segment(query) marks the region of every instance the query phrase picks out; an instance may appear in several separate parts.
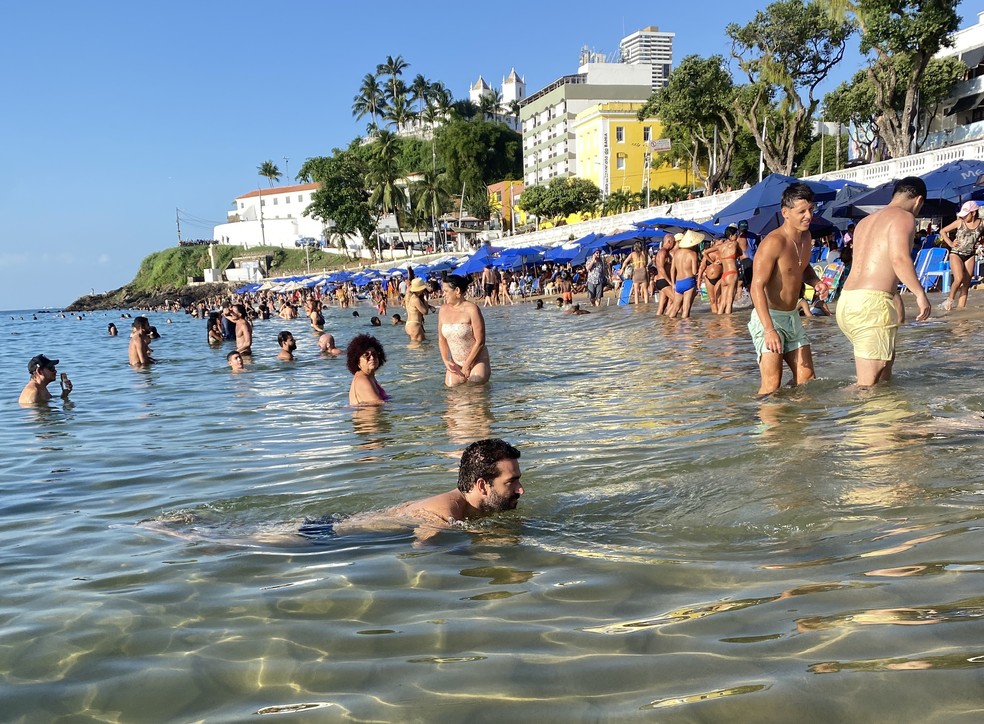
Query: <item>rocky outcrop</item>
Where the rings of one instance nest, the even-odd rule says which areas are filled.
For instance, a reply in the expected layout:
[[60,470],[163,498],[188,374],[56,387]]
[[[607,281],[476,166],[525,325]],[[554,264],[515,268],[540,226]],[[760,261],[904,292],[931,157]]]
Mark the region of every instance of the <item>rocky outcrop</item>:
[[201,284],[184,286],[180,288],[167,288],[150,291],[137,291],[128,286],[102,294],[84,295],[67,307],[65,311],[85,311],[123,309],[151,309],[164,307],[176,302],[183,306],[193,304],[200,300],[215,296],[227,296],[231,288],[229,284]]

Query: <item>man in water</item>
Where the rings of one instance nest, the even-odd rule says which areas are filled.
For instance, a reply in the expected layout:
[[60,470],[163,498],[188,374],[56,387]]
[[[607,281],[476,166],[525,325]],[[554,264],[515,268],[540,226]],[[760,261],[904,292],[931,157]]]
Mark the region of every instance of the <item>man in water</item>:
[[281,361],[293,361],[294,357],[293,353],[296,348],[296,342],[291,332],[287,331],[283,331],[278,334],[278,343],[280,350],[277,356]]
[[327,333],[320,335],[318,343],[321,353],[332,356],[336,356],[340,355],[345,351],[338,347],[337,348],[333,335]]
[[668,232],[664,237],[655,258],[655,275],[653,289],[653,293],[659,297],[656,316],[667,314],[672,310],[676,300],[676,294],[671,281],[671,270],[673,258],[673,251],[676,245],[676,238],[674,234]]
[[804,283],[813,285],[817,297],[824,298],[828,290],[827,285],[818,278],[810,262],[812,241],[809,230],[814,210],[814,193],[807,184],[793,183],[788,186],[781,196],[781,212],[784,224],[765,237],[759,245],[754,256],[751,290],[754,311],[748,326],[758,357],[761,379],[758,395],[770,394],[780,387],[784,360],[793,372],[793,386],[815,378],[810,341],[803,327],[797,307]]
[[233,322],[235,326],[235,337],[237,345],[236,349],[242,356],[251,356],[252,330],[252,326],[248,319],[246,309],[243,304],[238,303],[232,305],[225,314],[225,318]]
[[889,205],[865,218],[857,225],[853,239],[854,255],[853,266],[837,305],[836,316],[839,327],[853,344],[858,385],[864,387],[890,380],[895,356],[895,340],[898,327],[904,320],[904,309],[897,291],[900,280],[915,295],[919,310],[917,321],[927,320],[931,311],[931,305],[914,269],[911,252],[915,229],[915,218],[923,205],[927,191],[925,182],[917,177],[906,177],[897,182]]
[[[48,385],[54,381],[57,375],[56,366],[60,360],[52,360],[43,355],[37,355],[28,362],[28,368],[30,379],[21,393],[18,401],[20,405],[27,406],[49,401],[53,396],[47,389]],[[73,388],[72,384],[66,375],[62,375],[61,384],[62,390],[61,397],[66,400]]]
[[483,439],[470,444],[464,451],[460,459],[457,487],[448,492],[375,512],[359,514],[337,522],[324,519],[306,521],[297,531],[303,537],[318,537],[333,533],[340,535],[363,531],[398,529],[413,526],[418,540],[425,540],[464,521],[480,518],[503,511],[515,509],[524,490],[520,480],[519,450],[500,439]]
[[238,351],[234,350],[227,354],[227,362],[233,373],[237,373],[245,370],[243,356]]
[[676,297],[674,305],[667,316],[674,317],[678,312],[683,319],[689,318],[697,293],[698,255],[696,249],[703,240],[703,236],[692,230],[687,230],[677,241],[677,247],[672,259],[671,278],[674,288]]

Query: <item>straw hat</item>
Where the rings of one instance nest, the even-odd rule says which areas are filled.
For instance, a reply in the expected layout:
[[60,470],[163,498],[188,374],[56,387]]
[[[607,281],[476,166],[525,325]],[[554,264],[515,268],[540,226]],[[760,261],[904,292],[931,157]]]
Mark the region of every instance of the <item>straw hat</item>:
[[409,290],[415,293],[419,293],[427,290],[428,286],[423,280],[416,276],[411,282],[409,286]]
[[704,237],[693,230],[687,230],[683,235],[678,244],[680,248],[685,249],[695,247],[702,243]]

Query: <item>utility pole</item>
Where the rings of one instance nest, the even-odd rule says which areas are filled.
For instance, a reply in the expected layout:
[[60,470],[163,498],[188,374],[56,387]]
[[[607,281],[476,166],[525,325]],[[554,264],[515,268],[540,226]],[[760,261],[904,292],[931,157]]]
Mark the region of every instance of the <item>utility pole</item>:
[[258,184],[258,197],[259,217],[261,233],[262,245],[266,247],[265,232],[263,214],[263,207],[262,190]]
[[289,158],[286,156],[284,156],[283,159],[285,163],[285,170],[284,174],[287,179],[288,186],[290,184],[289,167]]
[[180,220],[179,211],[180,211],[176,206],[176,213],[177,235],[179,245],[180,247],[181,239]]

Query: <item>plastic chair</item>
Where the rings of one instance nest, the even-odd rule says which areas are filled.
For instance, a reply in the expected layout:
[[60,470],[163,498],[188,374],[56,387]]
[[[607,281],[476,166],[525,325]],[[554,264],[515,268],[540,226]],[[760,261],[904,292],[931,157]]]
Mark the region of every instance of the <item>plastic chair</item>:
[[[925,289],[930,289],[935,286],[937,279],[941,280],[941,290],[944,294],[950,291],[951,278],[948,257],[948,250],[943,248],[922,249],[917,256],[915,267],[918,280]],[[902,290],[906,289],[903,284]]]

